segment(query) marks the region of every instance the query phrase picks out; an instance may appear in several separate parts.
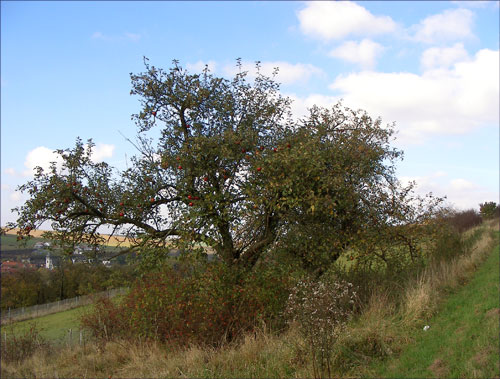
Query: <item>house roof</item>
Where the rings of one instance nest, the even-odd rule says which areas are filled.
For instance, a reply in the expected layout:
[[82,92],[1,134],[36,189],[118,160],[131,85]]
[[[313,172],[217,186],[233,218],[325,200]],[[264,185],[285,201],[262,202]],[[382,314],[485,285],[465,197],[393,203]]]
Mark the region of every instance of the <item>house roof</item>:
[[22,267],[24,266],[23,263],[14,261],[5,261],[7,262],[2,262],[1,266],[4,267]]
[[1,267],[1,272],[12,272],[20,269],[27,268],[36,268],[36,266],[32,264],[27,264],[19,262],[11,261],[5,261],[7,262],[2,262]]

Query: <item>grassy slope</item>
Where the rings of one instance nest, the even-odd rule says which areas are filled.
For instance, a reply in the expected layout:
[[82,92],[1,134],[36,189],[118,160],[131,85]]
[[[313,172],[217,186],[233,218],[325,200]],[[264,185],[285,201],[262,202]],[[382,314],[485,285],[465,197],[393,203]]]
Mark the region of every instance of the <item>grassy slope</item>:
[[79,330],[79,316],[90,307],[88,306],[81,307],[36,318],[36,319],[18,322],[2,327],[2,331],[7,333],[8,336],[11,333],[15,333],[15,335],[22,335],[29,329],[31,325],[35,324],[41,335],[49,341],[54,342],[62,339],[68,334],[68,330],[71,329],[75,331]]
[[[194,347],[186,351],[167,351],[157,346],[136,345],[117,343],[108,344],[103,350],[90,344],[84,349],[77,347],[72,350],[58,352],[58,359],[49,359],[41,353],[18,365],[2,365],[3,377],[53,377],[56,371],[58,376],[75,377],[109,377],[211,377],[313,377],[308,361],[307,346],[303,344],[297,345],[301,340],[292,330],[280,337],[263,333],[255,339],[250,336],[239,346],[228,346],[220,350],[202,349]],[[498,377],[498,329],[499,251],[497,246],[493,254],[487,254],[488,258],[479,268],[465,286],[456,287],[442,303],[437,314],[427,322],[432,327],[428,332],[407,328],[398,332],[410,333],[414,343],[395,359],[382,361],[372,360],[373,365],[369,366],[369,361],[356,367],[350,376],[359,377],[361,368],[371,368],[362,371],[365,376],[369,372],[371,377]],[[383,326],[385,321],[391,325],[392,319],[379,319],[378,323]],[[355,335],[363,334],[363,330],[353,331]],[[380,333],[386,336],[383,327]]]
[[443,305],[438,314],[429,321],[430,329],[426,332],[422,331],[415,337],[415,343],[396,359],[376,366],[374,372],[376,377],[408,378],[412,377],[491,378],[500,376],[499,361],[499,284],[500,280],[499,263],[499,250],[498,245],[469,283],[451,295]]

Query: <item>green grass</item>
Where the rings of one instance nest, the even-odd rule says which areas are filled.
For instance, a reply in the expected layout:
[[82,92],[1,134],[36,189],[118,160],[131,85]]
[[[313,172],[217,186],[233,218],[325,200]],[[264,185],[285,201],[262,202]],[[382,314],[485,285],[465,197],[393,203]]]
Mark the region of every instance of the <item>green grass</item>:
[[52,343],[64,339],[68,334],[68,330],[71,329],[75,332],[80,329],[79,318],[82,313],[89,309],[90,305],[89,305],[40,317],[30,320],[23,321],[4,326],[2,326],[2,339],[5,331],[9,337],[9,334],[13,333],[17,336],[23,335],[34,323],[40,332],[40,335]]
[[[76,308],[28,320],[13,323],[2,326],[2,330],[1,337],[4,338],[4,332],[6,332],[8,336],[13,333],[17,336],[22,335],[29,330],[32,325],[35,324],[37,329],[40,333],[40,335],[50,342],[55,342],[60,341],[68,335],[68,330],[72,329],[74,333],[80,329],[79,319],[82,314],[88,312],[94,304],[90,304]],[[119,302],[124,296],[119,295],[112,298],[112,302]]]
[[430,329],[426,332],[420,329],[416,333],[414,343],[396,359],[376,364],[374,368],[375,377],[394,378],[432,378],[436,377],[457,378],[487,378],[500,377],[499,359],[499,284],[500,280],[499,263],[499,247],[497,246],[485,262],[480,267],[470,282],[449,296],[440,309],[438,314],[429,321]]
[[31,249],[38,242],[46,242],[47,240],[40,238],[33,237],[26,242],[26,246],[22,246],[20,242],[17,239],[17,235],[7,234],[0,236],[0,243],[1,251],[7,251],[23,249]]

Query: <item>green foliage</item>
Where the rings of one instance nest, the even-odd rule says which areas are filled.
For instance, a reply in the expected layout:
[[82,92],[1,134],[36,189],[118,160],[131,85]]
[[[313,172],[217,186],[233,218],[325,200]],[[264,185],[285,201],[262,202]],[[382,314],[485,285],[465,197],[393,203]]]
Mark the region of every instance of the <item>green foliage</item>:
[[[190,74],[175,61],[169,70],[158,69],[145,60],[145,73],[131,74],[132,94],[140,97],[142,111],[132,116],[138,127],[138,156],[133,157],[127,170],[118,172],[105,163],[96,163],[91,159],[93,143],[77,140],[75,148],[58,151],[64,161],[60,170],[55,164],[46,172],[39,168],[33,180],[19,188],[31,196],[18,211],[19,236],[24,237],[45,221],[49,221],[54,231],[46,234],[70,254],[76,243],[96,244],[103,242],[99,227],[111,227],[113,235],[119,233],[133,238],[132,250],[146,253],[149,265],[160,267],[170,249],[202,255],[210,248],[228,266],[252,268],[262,255],[271,250],[285,252],[300,259],[304,267],[318,275],[357,241],[362,241],[365,250],[372,252],[380,245],[406,244],[406,255],[414,256],[414,241],[420,236],[418,227],[409,227],[395,234],[394,227],[420,224],[431,217],[439,203],[439,199],[418,199],[412,194],[413,185],[404,188],[396,181],[394,163],[402,157],[402,152],[390,147],[394,127],[372,118],[365,111],[349,109],[338,102],[330,110],[313,106],[304,120],[291,120],[289,99],[281,96],[275,79],[258,73],[251,84],[238,59],[239,71],[232,80],[216,77],[206,69],[200,74]],[[160,137],[155,146],[149,132],[158,129]]]
[[1,309],[18,308],[51,302],[98,292],[113,288],[128,286],[135,276],[132,266],[116,266],[109,268],[102,265],[91,266],[83,263],[72,264],[65,262],[62,267],[53,271],[42,268],[36,270],[28,268],[9,273],[2,274],[1,279]]
[[494,202],[486,202],[481,204],[480,205],[480,213],[483,218],[488,219],[500,216],[500,205],[498,205]]
[[455,230],[451,228],[443,228],[440,233],[438,237],[435,239],[431,249],[430,255],[431,259],[438,260],[443,260],[448,261],[455,257],[462,255],[466,253],[468,249],[463,242],[462,236]]

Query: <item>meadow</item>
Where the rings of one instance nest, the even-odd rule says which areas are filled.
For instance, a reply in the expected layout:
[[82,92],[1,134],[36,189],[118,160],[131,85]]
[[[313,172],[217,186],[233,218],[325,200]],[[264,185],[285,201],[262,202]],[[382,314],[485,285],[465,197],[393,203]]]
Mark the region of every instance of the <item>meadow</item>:
[[[499,298],[499,243],[498,220],[494,220],[465,233],[464,240],[469,239],[470,243],[466,253],[446,261],[440,261],[427,266],[398,289],[400,295],[396,297],[386,288],[375,289],[361,312],[349,321],[344,331],[330,348],[331,377],[464,377],[500,377],[498,340]],[[193,344],[182,347],[176,347],[145,339],[130,340],[117,338],[110,340],[91,340],[84,347],[77,344],[65,349],[56,346],[55,340],[64,341],[68,328],[78,329],[78,316],[83,311],[78,309],[36,320],[41,335],[48,344],[43,349],[37,348],[21,360],[2,363],[1,373],[3,378],[12,377],[187,377],[217,378],[240,377],[319,377],[313,367],[309,342],[295,324],[280,333],[274,333],[264,322],[252,333],[219,347],[210,347]],[[29,323],[13,324],[13,332],[21,336],[28,330]],[[427,331],[422,330],[427,325],[431,326]]]

